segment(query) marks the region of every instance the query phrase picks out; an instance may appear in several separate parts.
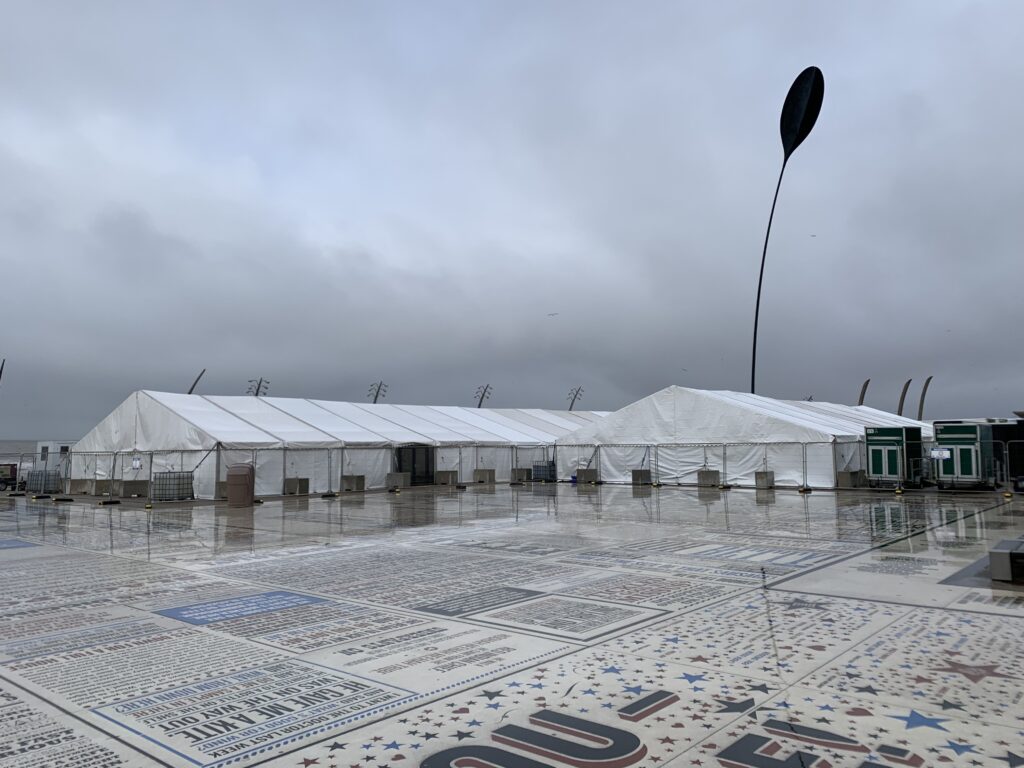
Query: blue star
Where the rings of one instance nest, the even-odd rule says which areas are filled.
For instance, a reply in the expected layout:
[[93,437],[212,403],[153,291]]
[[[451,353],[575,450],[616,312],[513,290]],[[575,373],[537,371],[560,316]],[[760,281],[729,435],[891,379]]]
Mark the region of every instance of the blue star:
[[373,749],[373,744],[364,744],[360,746],[362,747],[361,748],[365,750],[369,750]]
[[589,688],[582,691],[583,696],[584,695],[590,695],[595,696],[597,695],[596,691],[592,688]]
[[946,745],[938,747],[941,749],[949,749],[955,752],[958,756],[967,753],[974,753],[974,745],[964,744],[958,744],[948,740],[947,741]]
[[682,679],[692,684],[697,681],[705,680],[705,674],[691,675],[693,674],[684,673],[676,679]]
[[472,727],[476,726],[480,726],[482,724],[479,720],[473,719],[467,723],[467,725]]
[[397,741],[393,741],[388,744],[384,745],[384,749],[391,749],[396,750],[398,749],[403,745],[396,742]]
[[628,686],[624,687],[624,692],[632,693],[638,695],[646,691],[640,684],[636,686]]
[[419,743],[413,743],[408,745],[409,747],[413,749],[417,749],[421,748],[421,744]]
[[486,708],[490,708],[496,710],[502,706],[499,702],[493,702],[491,703],[486,705]]
[[620,674],[622,670],[615,666],[610,666],[603,669],[604,673],[616,674]]
[[834,711],[834,709],[831,705],[825,704],[826,705],[821,705],[817,708],[822,711]]
[[517,681],[513,681],[509,683],[508,682],[507,687],[514,688],[521,687],[521,684]]
[[681,642],[680,638],[677,635],[672,637],[665,637],[663,641],[669,643],[677,644]]
[[542,689],[544,688],[544,684],[542,683],[532,683],[528,686],[535,689]]
[[791,706],[788,701],[779,701],[776,705],[782,708],[787,709],[791,708],[792,704]]
[[601,706],[604,708],[609,708],[609,709],[613,708],[614,705],[611,703],[603,703]]
[[907,716],[888,716],[894,719],[898,719],[905,722],[905,729],[909,730],[922,727],[934,728],[943,731],[947,731],[947,729],[938,724],[949,719],[931,718],[919,713],[912,709]]

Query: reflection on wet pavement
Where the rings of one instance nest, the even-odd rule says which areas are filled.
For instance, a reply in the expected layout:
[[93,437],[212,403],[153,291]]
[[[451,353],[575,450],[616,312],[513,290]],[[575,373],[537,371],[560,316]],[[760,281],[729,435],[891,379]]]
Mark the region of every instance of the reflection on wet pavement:
[[427,766],[773,766],[1024,765],[1024,590],[989,581],[985,557],[989,544],[1024,534],[1024,504],[995,495],[824,493],[530,484],[270,500],[251,509],[209,504],[104,506],[13,498],[0,499],[0,713],[0,766],[294,765],[363,768],[410,762]]

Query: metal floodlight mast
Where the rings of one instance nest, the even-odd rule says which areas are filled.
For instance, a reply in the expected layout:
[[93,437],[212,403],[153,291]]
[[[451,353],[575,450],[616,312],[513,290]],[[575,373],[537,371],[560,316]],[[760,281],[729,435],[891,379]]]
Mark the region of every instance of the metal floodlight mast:
[[476,408],[481,408],[484,400],[489,398],[493,390],[490,384],[486,384],[477,388],[475,395],[478,399]]
[[249,386],[246,394],[258,397],[266,395],[269,390],[269,381],[261,377],[257,380],[249,380]]
[[584,392],[583,386],[578,386],[569,390],[567,397],[570,401],[569,410],[571,412],[577,400],[581,399]]
[[368,397],[372,399],[372,404],[377,404],[379,399],[387,396],[388,385],[381,380],[372,384],[371,385],[368,391]]
[[756,393],[756,360],[759,311],[767,249],[772,222],[782,180],[788,160],[796,149],[806,138],[814,127],[823,101],[824,89],[824,79],[821,70],[813,66],[800,73],[793,83],[785,99],[780,120],[780,132],[784,156],[772,204],[765,237],[759,276],[755,309],[751,370],[751,394]]

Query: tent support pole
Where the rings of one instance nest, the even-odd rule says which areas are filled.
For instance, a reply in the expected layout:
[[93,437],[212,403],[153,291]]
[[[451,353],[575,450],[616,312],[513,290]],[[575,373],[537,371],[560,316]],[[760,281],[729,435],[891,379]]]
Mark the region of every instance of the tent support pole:
[[221,445],[218,441],[216,445],[215,470],[214,497],[215,501],[218,497],[218,485],[219,485],[222,467]]

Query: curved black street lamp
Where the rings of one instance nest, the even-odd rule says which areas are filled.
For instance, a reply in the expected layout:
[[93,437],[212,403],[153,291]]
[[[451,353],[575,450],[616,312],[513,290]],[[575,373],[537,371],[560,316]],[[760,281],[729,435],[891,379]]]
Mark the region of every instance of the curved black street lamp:
[[755,308],[751,371],[751,393],[755,394],[757,339],[759,309],[767,249],[774,212],[784,172],[789,158],[795,150],[809,134],[814,126],[822,105],[824,92],[824,79],[821,70],[812,65],[799,74],[793,83],[785,99],[780,120],[780,131],[784,154],[783,162],[774,196],[763,248]]

